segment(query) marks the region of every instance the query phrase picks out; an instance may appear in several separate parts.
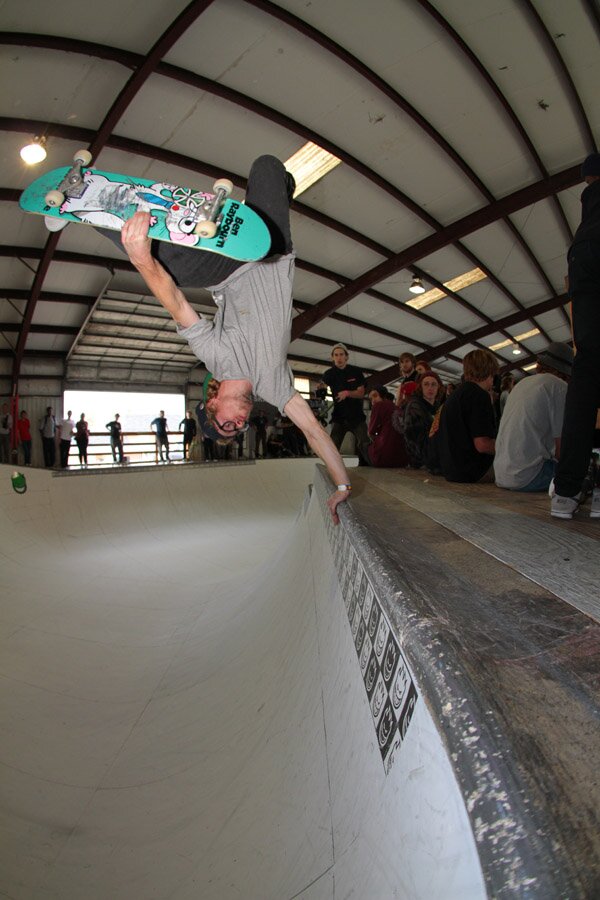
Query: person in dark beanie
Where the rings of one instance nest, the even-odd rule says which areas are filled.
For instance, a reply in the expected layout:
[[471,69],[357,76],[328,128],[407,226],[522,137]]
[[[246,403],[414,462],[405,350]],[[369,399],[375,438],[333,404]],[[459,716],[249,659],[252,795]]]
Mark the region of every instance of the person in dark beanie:
[[[592,153],[583,162],[581,174],[587,185],[582,194],[582,218],[568,253],[568,289],[572,305],[573,336],[576,352],[570,381],[567,392],[561,442],[561,451],[551,492],[551,515],[559,518],[570,519],[582,500],[582,486],[590,464],[597,413],[600,402],[600,153]],[[591,517],[600,518],[600,490],[596,488],[593,495]]]

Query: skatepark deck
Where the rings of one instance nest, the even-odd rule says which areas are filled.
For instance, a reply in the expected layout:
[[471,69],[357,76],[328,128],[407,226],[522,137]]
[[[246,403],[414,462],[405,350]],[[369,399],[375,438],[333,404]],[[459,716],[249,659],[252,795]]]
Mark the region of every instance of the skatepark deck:
[[251,465],[179,466],[55,476],[47,471],[27,470],[27,494],[12,492],[9,466],[0,466],[0,690],[2,713],[0,836],[0,896],[49,900],[152,898],[186,900],[342,900],[468,900],[487,897],[592,898],[599,887],[596,766],[599,748],[597,664],[600,630],[580,601],[584,587],[563,600],[537,577],[517,570],[496,535],[525,525],[488,509],[466,492],[460,502],[461,517],[451,522],[452,491],[395,472],[357,471],[352,503],[342,508],[342,524],[335,529],[325,515],[326,478],[312,460],[271,460]]

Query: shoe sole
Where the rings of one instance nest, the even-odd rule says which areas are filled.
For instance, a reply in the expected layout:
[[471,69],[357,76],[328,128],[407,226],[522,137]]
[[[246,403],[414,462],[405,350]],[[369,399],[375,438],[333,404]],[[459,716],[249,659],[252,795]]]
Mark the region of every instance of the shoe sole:
[[571,520],[573,517],[573,513],[563,513],[559,512],[551,511],[551,516],[554,517],[563,519],[567,520]]

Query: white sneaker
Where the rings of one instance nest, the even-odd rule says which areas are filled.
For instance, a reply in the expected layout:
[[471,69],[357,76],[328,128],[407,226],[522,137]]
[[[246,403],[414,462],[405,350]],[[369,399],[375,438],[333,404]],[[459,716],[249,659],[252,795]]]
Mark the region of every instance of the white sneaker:
[[[564,497],[553,493],[551,501],[551,516],[565,519],[572,519],[580,504],[580,496],[574,497]],[[598,515],[600,516],[600,502]]]
[[593,493],[590,514],[590,518],[600,518],[600,487],[596,487],[598,488],[594,488]]

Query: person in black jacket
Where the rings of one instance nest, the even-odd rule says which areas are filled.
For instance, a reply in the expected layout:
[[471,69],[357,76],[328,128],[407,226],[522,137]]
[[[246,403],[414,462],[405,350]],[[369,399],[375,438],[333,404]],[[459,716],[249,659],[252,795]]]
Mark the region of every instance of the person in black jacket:
[[110,441],[113,458],[113,462],[123,463],[123,453],[122,428],[119,419],[121,418],[117,412],[114,419],[105,426],[110,432]]
[[[587,185],[582,194],[582,219],[568,253],[568,289],[572,304],[573,335],[576,352],[566,398],[560,457],[556,471],[550,514],[556,517],[571,519],[581,500],[582,486],[590,464],[597,413],[600,402],[600,153],[592,153],[583,162],[581,174]],[[600,490],[595,488],[591,516],[600,518]]]
[[443,400],[443,384],[437,374],[428,371],[419,376],[416,389],[408,401],[404,412],[403,421],[404,436],[409,465],[413,468],[420,468],[427,465],[428,459],[429,436],[435,415]]
[[348,363],[349,354],[344,344],[338,343],[332,348],[331,357],[334,365],[322,375],[322,386],[326,385],[331,389],[334,406],[331,420],[332,422],[331,439],[339,451],[347,431],[351,431],[355,438],[357,455],[365,465],[369,464],[368,448],[370,443],[363,406],[366,380],[362,370]]
[[184,460],[189,458],[189,449],[191,444],[197,433],[197,428],[196,421],[191,411],[187,410],[185,417],[179,424],[179,430],[181,431],[183,426],[183,458]]

